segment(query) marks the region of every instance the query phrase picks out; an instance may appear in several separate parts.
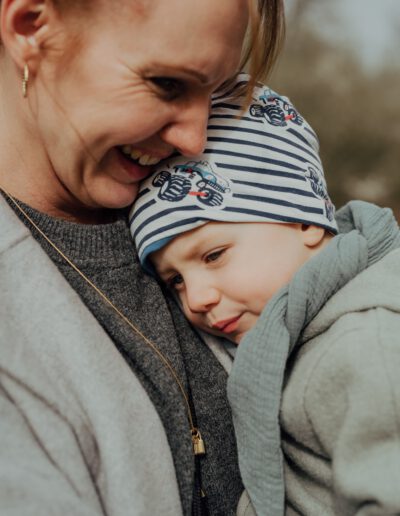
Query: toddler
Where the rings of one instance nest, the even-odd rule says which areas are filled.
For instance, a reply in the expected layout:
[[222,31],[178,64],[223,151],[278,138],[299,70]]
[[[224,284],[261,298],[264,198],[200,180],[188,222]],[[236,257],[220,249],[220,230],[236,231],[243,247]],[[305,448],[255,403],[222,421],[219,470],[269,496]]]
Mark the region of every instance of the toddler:
[[[301,514],[315,516],[400,514],[400,275],[400,233],[390,210],[354,200],[336,213],[326,190],[316,134],[288,100],[262,85],[256,85],[249,108],[242,114],[241,101],[232,90],[214,97],[205,152],[194,159],[175,155],[145,181],[131,214],[131,229],[142,265],[149,273],[155,273],[177,294],[186,317],[200,329],[239,344],[227,388],[233,412],[242,477],[250,498],[248,512],[271,516]],[[235,88],[241,87],[248,77],[241,75]]]

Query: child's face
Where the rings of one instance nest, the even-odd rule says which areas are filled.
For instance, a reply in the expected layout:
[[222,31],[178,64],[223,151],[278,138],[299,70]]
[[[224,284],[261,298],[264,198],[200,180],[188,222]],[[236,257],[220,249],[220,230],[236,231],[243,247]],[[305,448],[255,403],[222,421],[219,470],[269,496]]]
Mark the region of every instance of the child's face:
[[318,243],[323,239],[324,230],[313,226],[307,227],[297,224],[257,223],[223,223],[211,222],[199,228],[183,234],[173,240],[159,251],[152,254],[151,259],[160,277],[179,295],[185,315],[194,325],[207,332],[227,338],[238,344],[243,336],[255,323],[265,305],[278,290],[289,282],[294,273],[315,253],[315,245],[310,245],[312,227],[319,234]]

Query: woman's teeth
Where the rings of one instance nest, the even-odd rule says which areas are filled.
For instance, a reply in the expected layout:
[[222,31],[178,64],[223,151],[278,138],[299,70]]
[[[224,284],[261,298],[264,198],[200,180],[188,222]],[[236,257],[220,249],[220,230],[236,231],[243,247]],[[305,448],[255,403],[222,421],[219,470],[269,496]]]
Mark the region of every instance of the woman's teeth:
[[142,152],[138,150],[133,148],[133,146],[129,145],[124,145],[121,149],[124,155],[134,161],[143,166],[151,166],[157,164],[162,160],[160,158],[149,155]]

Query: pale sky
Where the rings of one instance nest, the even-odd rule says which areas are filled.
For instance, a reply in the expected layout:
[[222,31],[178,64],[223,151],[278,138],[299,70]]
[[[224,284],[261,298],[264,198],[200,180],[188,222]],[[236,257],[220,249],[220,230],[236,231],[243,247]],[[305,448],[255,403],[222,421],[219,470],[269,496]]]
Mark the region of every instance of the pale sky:
[[346,35],[346,39],[353,43],[354,46],[368,64],[376,64],[386,58],[398,66],[400,66],[400,0],[335,0],[338,10],[341,15],[343,31]]
[[[322,33],[335,43],[347,42],[350,47],[360,56],[365,64],[371,67],[378,65],[384,60],[395,66],[400,67],[400,0],[332,0],[328,2],[316,3],[313,20]],[[284,0],[289,8],[292,0]],[[329,12],[332,16],[327,16]]]

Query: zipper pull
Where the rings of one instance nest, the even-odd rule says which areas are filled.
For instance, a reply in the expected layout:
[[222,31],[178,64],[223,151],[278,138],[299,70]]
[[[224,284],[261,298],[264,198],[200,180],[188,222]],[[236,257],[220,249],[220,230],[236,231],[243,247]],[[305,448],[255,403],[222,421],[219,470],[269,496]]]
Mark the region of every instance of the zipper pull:
[[205,455],[206,451],[205,448],[205,444],[198,429],[197,428],[193,428],[191,434],[192,432],[192,439],[193,449],[194,455]]

